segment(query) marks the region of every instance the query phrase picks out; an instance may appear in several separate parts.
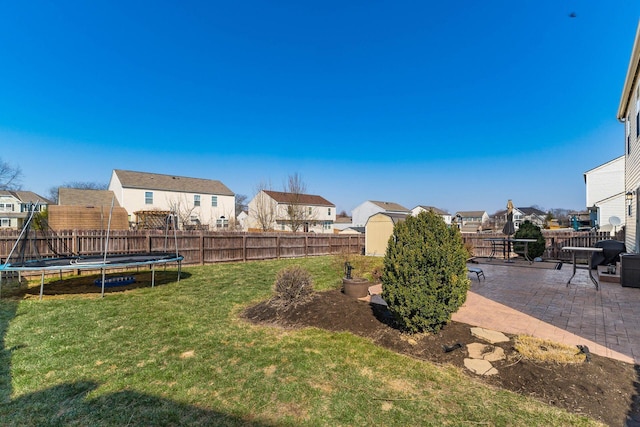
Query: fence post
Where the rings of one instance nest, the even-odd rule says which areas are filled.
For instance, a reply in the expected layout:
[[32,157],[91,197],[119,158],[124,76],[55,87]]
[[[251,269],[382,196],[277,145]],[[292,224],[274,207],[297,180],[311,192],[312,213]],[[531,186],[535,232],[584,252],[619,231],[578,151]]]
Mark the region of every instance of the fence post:
[[246,262],[247,258],[247,238],[246,234],[243,234],[242,238],[243,240],[242,250],[243,256],[243,262]]
[[200,236],[199,241],[200,251],[201,261],[201,265],[205,265],[205,247],[204,242],[205,238],[203,229],[199,232]]

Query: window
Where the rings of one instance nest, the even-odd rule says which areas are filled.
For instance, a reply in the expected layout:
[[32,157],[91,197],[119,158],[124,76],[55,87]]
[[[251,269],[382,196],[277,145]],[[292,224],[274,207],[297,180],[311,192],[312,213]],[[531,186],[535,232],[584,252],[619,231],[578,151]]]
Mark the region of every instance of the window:
[[10,203],[0,203],[0,211],[9,212],[10,212],[14,211],[14,205]]
[[217,207],[218,205],[218,201],[217,196],[211,196],[211,206],[213,207]]
[[312,214],[312,207],[309,207],[308,210],[308,215],[311,216]]
[[328,208],[328,216],[331,216],[331,208]]
[[153,192],[152,192],[148,191],[150,192],[145,192],[145,204],[153,204]]
[[323,224],[323,228],[326,230],[330,230],[331,228],[331,226],[332,222],[330,221],[325,221]]
[[223,216],[216,220],[216,227],[219,228],[228,228],[229,226],[229,220]]
[[200,206],[201,199],[200,195],[194,195],[194,206],[198,207],[199,206]]
[[9,219],[4,218],[0,220],[0,226],[3,227],[9,227],[10,225],[10,219]]

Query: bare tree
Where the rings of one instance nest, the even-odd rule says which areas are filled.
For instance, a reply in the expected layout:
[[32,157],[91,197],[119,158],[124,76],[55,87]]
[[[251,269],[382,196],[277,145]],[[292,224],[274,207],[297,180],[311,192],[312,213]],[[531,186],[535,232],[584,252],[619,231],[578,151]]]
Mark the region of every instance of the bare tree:
[[168,201],[169,208],[173,214],[177,216],[178,220],[180,223],[180,228],[184,230],[188,228],[192,225],[191,215],[195,209],[195,205],[191,204],[186,201],[186,196],[183,195],[182,200],[180,198],[174,199]]
[[265,190],[269,191],[271,186],[270,183],[261,182],[261,183],[257,185],[254,198],[249,206],[249,215],[256,223],[259,228],[263,231],[270,231],[277,217],[277,212],[276,210],[277,206],[274,200],[265,193]]
[[235,197],[235,215],[236,217],[243,211],[247,209],[247,196],[243,194],[236,194]]
[[12,166],[7,162],[0,160],[0,190],[19,190],[21,186],[22,170],[17,166]]
[[311,207],[305,205],[303,198],[306,193],[306,185],[301,177],[297,172],[292,175],[289,175],[287,183],[285,185],[285,193],[288,193],[289,199],[287,206],[287,218],[290,228],[294,233],[300,230],[303,225],[314,219],[316,214],[315,210]]

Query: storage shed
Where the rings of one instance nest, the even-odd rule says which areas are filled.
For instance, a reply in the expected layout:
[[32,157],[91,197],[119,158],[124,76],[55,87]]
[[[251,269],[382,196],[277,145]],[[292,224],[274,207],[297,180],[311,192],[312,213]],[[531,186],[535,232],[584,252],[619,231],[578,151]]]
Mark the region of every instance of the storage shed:
[[[109,227],[113,230],[129,230],[129,223],[127,211],[118,205],[112,192],[107,190],[76,189],[68,188],[59,188],[59,205],[49,205],[48,210],[48,222],[51,229],[56,231],[65,230],[105,230]],[[113,202],[113,209],[110,208]]]
[[389,239],[392,235],[395,224],[405,220],[409,214],[393,213],[380,212],[372,215],[368,218],[365,227],[365,254],[369,256],[384,256],[386,251]]

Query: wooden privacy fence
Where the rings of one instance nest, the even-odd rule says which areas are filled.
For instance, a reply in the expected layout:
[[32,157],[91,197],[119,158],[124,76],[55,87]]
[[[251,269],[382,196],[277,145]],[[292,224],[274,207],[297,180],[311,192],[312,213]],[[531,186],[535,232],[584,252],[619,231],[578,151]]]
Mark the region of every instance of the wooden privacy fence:
[[[569,262],[571,259],[571,253],[567,251],[562,251],[562,247],[569,246],[593,247],[597,241],[612,239],[624,242],[624,232],[618,232],[615,236],[611,236],[609,232],[586,232],[543,230],[543,235],[545,238],[545,251],[542,258],[551,259],[555,259]],[[464,244],[471,248],[474,256],[483,257],[488,257],[491,253],[492,248],[491,242],[485,239],[496,238],[505,238],[506,236],[501,233],[482,233],[472,234],[462,233]],[[503,258],[502,248],[500,247],[499,252],[494,255],[499,258]],[[510,256],[514,256],[513,251]]]
[[[33,246],[42,257],[54,257],[58,254],[100,255],[106,250],[111,254],[123,254],[159,251],[175,252],[178,247],[178,251],[184,258],[183,264],[204,264],[220,262],[259,260],[327,255],[344,253],[361,254],[364,248],[364,235],[348,235],[301,233],[246,233],[191,231],[180,231],[174,236],[172,231],[167,237],[164,232],[151,230],[125,231],[113,231],[109,233],[108,245],[105,231],[74,230],[58,232],[53,237],[31,231]],[[1,232],[0,237],[0,259],[5,262],[20,232]]]

